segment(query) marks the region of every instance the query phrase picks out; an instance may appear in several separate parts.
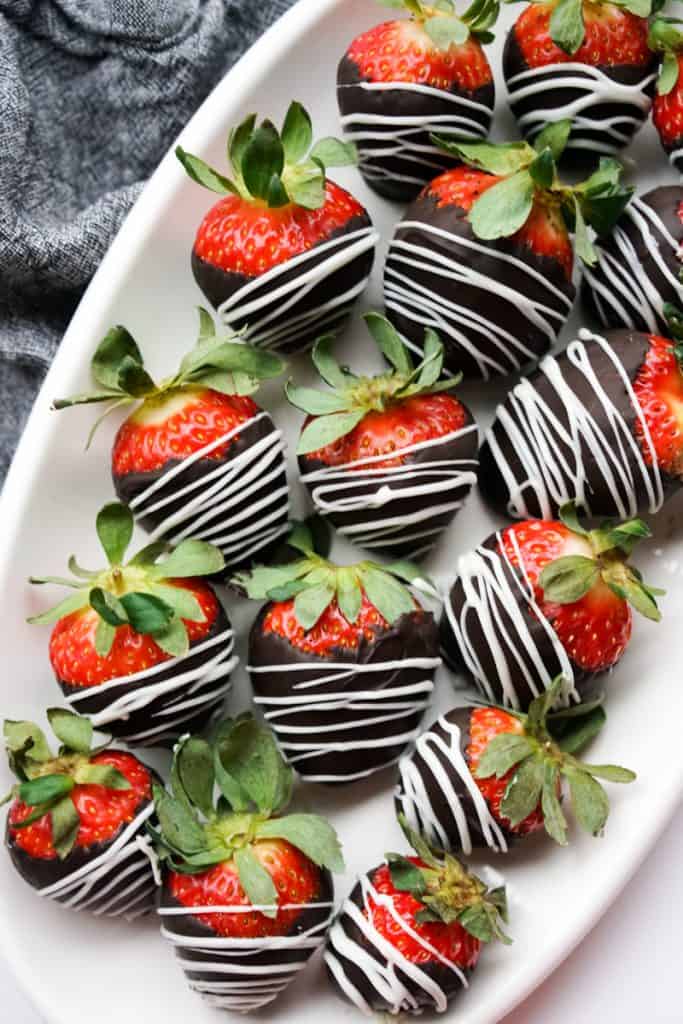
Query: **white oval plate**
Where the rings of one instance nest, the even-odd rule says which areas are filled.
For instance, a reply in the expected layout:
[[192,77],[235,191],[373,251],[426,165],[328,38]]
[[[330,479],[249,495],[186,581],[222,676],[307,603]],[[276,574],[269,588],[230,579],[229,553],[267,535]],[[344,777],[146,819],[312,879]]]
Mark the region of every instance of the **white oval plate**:
[[[95,511],[112,496],[108,466],[114,423],[104,425],[88,455],[82,449],[94,412],[87,408],[51,414],[50,399],[85,389],[89,383],[88,365],[94,346],[112,323],[123,322],[140,342],[153,375],[167,374],[196,337],[195,307],[202,299],[190,273],[189,256],[195,230],[212,197],[187,179],[172,153],[165,157],[118,236],[78,308],[39,397],[5,487],[0,542],[0,621],[3,628],[0,715],[33,718],[59,699],[47,658],[48,630],[26,625],[25,619],[57,595],[27,586],[29,573],[61,573],[72,551],[87,565],[98,555],[93,529]],[[495,865],[507,877],[514,946],[486,949],[471,986],[449,1013],[462,1024],[489,1024],[500,1019],[550,973],[596,922],[636,868],[666,822],[683,787],[683,751],[678,728],[683,707],[677,634],[683,611],[683,546],[673,533],[681,502],[673,499],[656,520],[657,539],[638,559],[649,580],[669,588],[661,626],[636,621],[632,646],[609,684],[609,726],[591,751],[591,760],[626,764],[640,774],[635,786],[610,789],[613,807],[605,838],[597,841],[575,833],[567,850],[539,837]],[[154,920],[132,926],[71,914],[37,898],[16,876],[6,855],[0,854],[1,950],[49,1024],[70,1024],[96,1005],[99,1024],[145,1019],[149,1024],[204,1024],[230,1018],[208,1008],[188,990],[170,949],[159,938]],[[317,136],[338,132],[334,83],[336,63],[354,34],[382,19],[382,9],[366,0],[301,0],[227,75],[180,136],[184,147],[222,166],[227,128],[252,109],[281,119],[289,98],[299,98],[312,113]],[[301,799],[330,814],[344,841],[348,871],[336,890],[341,899],[357,876],[379,861],[385,850],[405,847],[393,814],[393,770],[339,792],[302,786]],[[328,988],[318,958],[268,1013],[273,1021],[351,1021],[360,1017]],[[426,566],[444,584],[460,550],[474,546],[497,525],[474,494]],[[381,305],[381,271],[386,244],[400,210],[369,193],[354,168],[334,175],[367,205],[384,238],[364,307]],[[675,179],[649,125],[632,148],[640,191]],[[378,370],[379,365],[356,318],[339,345],[348,364]],[[484,425],[511,381],[461,389]],[[301,420],[273,385],[261,397],[294,442]],[[444,670],[427,723],[454,703],[452,682]],[[230,611],[242,639],[257,608],[232,600]],[[228,707],[233,712],[248,707],[249,685],[240,670]],[[495,135],[515,137],[501,83]],[[489,51],[494,66],[499,65],[503,31],[518,11],[504,9],[498,43]],[[291,368],[297,377],[312,382],[306,358],[299,357]],[[303,511],[305,501],[291,464],[295,512]],[[1,767],[4,791],[10,779]],[[350,554],[337,543],[335,554]]]

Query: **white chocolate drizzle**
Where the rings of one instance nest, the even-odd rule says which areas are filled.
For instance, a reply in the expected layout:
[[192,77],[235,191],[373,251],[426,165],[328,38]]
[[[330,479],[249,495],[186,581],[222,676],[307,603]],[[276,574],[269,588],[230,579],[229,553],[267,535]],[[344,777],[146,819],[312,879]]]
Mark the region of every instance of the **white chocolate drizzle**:
[[[446,515],[450,517],[461,508],[467,495],[477,479],[478,459],[445,459],[421,462],[402,462],[390,467],[376,467],[376,463],[386,461],[386,454],[352,461],[340,466],[328,466],[302,473],[301,480],[310,490],[313,503],[317,512],[334,520],[335,514],[361,513],[377,510],[377,518],[366,522],[351,523],[337,526],[338,532],[362,547],[380,549],[409,543],[416,545],[407,557],[414,559],[424,556],[434,545],[447,524],[430,522]],[[436,438],[406,446],[396,453],[402,457],[414,455],[437,445],[445,445],[471,433],[477,434],[477,424],[470,424],[465,427]],[[391,506],[413,498],[419,499],[421,506],[409,515],[396,513]],[[358,494],[359,484],[372,483],[375,487],[370,493]]]
[[[581,328],[579,339],[570,342],[563,357],[581,373],[590,391],[591,401],[588,406],[582,402],[570,380],[563,375],[562,361],[548,355],[540,362],[538,372],[551,384],[559,405],[561,416],[551,402],[544,400],[531,379],[522,379],[497,411],[494,424],[487,433],[486,440],[509,494],[508,511],[513,518],[529,518],[527,495],[533,494],[544,518],[551,518],[563,503],[572,500],[591,514],[591,493],[598,477],[606,484],[613,502],[614,514],[621,518],[633,517],[639,510],[638,490],[644,488],[650,513],[658,512],[664,501],[664,490],[653,441],[645,417],[626,370],[617,354],[605,338]],[[645,459],[640,442],[608,392],[590,356],[603,352],[613,366],[628,395],[650,456],[650,463]],[[500,443],[500,433],[504,434],[523,468],[521,475],[507,462]]]
[[[468,856],[472,851],[472,841],[465,808],[456,789],[456,779],[461,781],[476,812],[484,841],[492,851],[504,853],[508,849],[506,840],[470,770],[461,749],[461,729],[444,715],[433,726],[419,737],[412,752],[400,759],[399,766],[400,784],[396,792],[396,799],[409,826],[424,837],[433,846],[448,851],[461,851]],[[440,793],[457,828],[457,837],[452,834],[449,823],[442,821],[429,795],[430,787]],[[447,761],[446,767],[439,754]]]
[[[247,323],[243,338],[262,347],[275,349],[292,346],[300,350],[303,346],[295,346],[297,335],[306,334],[311,340],[335,326],[349,314],[356,299],[366,288],[368,273],[342,293],[329,295],[322,303],[302,313],[299,308],[311,291],[320,285],[325,279],[375,248],[379,240],[378,232],[370,225],[327,240],[266,271],[242,286],[218,307],[219,319],[230,328]],[[284,275],[291,276],[289,280],[281,281]]]
[[[188,538],[203,540],[220,547],[228,566],[243,563],[288,531],[289,494],[284,461],[285,443],[282,431],[274,428],[265,436],[247,445],[243,451],[193,480],[190,471],[196,462],[232,441],[270,415],[261,409],[256,415],[190,455],[166,471],[129,503],[135,517],[163,516],[159,525],[149,534],[152,541],[163,538],[175,545]],[[164,510],[175,505],[179,499],[185,500],[181,509],[164,514]],[[252,494],[255,500],[235,512]]]

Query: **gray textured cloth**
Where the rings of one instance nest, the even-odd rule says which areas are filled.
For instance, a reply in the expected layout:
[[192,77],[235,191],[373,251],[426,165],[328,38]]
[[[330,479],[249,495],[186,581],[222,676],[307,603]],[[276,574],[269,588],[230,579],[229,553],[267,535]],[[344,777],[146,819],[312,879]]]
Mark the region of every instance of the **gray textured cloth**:
[[290,0],[0,0],[0,483],[4,476],[35,394],[79,298],[139,191],[170,143],[219,78],[268,25],[291,5]]

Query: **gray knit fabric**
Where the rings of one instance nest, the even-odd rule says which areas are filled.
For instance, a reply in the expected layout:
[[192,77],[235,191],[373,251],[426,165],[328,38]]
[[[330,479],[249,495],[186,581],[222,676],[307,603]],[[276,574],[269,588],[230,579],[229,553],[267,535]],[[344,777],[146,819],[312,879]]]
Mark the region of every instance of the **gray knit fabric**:
[[4,476],[37,390],[79,298],[145,181],[175,136],[219,78],[264,29],[290,6],[290,0],[0,0],[0,483]]

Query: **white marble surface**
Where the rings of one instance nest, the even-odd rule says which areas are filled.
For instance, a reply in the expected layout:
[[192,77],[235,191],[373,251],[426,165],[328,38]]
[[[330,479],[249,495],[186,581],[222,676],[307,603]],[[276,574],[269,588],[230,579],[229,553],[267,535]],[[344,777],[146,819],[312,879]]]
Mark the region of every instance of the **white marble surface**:
[[[683,1019],[683,1000],[678,972],[680,968],[680,950],[683,943],[683,873],[680,868],[683,851],[683,804],[652,854],[617,902],[578,949],[532,996],[505,1019],[505,1024],[585,1024],[603,1024],[617,1020],[622,1024],[680,1024]],[[0,962],[0,995],[1,1019],[19,1024],[45,1024],[34,1011],[24,994],[20,992],[5,965]],[[92,1018],[86,1011],[82,1020],[71,1024],[84,1024]],[[451,1016],[455,1024],[458,1012],[454,1010]]]

